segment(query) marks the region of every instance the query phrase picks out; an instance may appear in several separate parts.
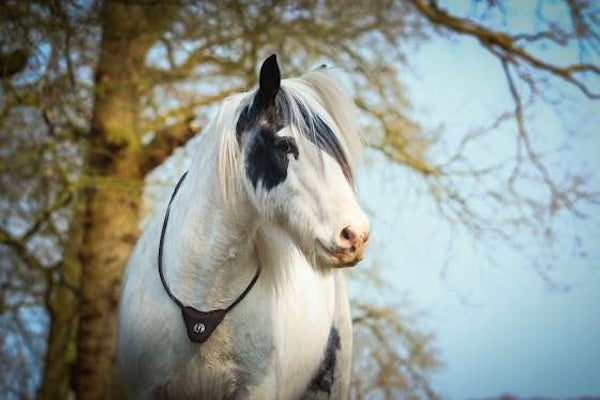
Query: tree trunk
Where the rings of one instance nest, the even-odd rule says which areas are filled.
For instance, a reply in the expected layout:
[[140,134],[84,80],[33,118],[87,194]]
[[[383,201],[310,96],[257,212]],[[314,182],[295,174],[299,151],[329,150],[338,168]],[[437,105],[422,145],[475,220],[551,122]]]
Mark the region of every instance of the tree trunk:
[[[121,187],[98,187],[87,191],[84,233],[84,240],[81,250],[81,256],[83,265],[78,344],[78,356],[76,390],[79,399],[110,399],[120,398],[115,363],[116,317],[122,271],[131,249],[138,234],[138,217],[141,198],[139,184],[128,190]],[[108,176],[125,180],[142,181],[139,175],[138,158],[135,150],[119,150],[111,161],[102,166],[96,165],[95,171],[102,176]]]
[[140,76],[148,49],[158,38],[174,14],[172,8],[144,3],[135,4],[107,2],[102,15],[103,35],[96,75],[96,94],[91,129],[91,139],[86,173],[93,177],[92,184],[85,192],[83,238],[80,254],[82,265],[82,278],[79,327],[77,344],[76,393],[79,399],[115,399],[121,397],[115,364],[116,316],[122,271],[134,243],[138,236],[138,225],[143,179],[142,165],[144,157],[138,129],[139,101],[143,88]]
[[43,400],[67,399],[72,389],[72,378],[71,374],[76,358],[76,340],[78,321],[79,292],[81,276],[81,266],[78,255],[78,251],[82,237],[81,223],[82,207],[81,201],[76,200],[69,228],[69,245],[65,247],[61,269],[60,282],[54,282],[52,286],[48,288],[49,294],[46,300],[46,304],[50,317],[50,327],[47,342],[47,347],[42,384],[39,392],[38,399]]

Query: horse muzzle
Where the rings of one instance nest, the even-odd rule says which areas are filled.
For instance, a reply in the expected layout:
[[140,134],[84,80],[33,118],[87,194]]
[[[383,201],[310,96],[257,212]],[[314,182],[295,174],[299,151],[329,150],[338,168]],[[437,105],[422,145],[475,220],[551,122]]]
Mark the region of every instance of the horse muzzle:
[[318,252],[322,259],[324,259],[327,264],[333,268],[342,268],[354,266],[363,259],[367,246],[369,238],[369,234],[367,231],[366,233],[354,235],[346,235],[346,239],[343,240],[342,243],[338,243],[328,246],[321,241],[317,241],[319,250]]

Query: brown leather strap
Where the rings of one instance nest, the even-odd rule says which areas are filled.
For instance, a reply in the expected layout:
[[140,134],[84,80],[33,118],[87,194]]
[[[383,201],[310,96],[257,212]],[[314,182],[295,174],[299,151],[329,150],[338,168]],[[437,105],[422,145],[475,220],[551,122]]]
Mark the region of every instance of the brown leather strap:
[[179,180],[169,201],[165,215],[162,228],[159,242],[158,261],[158,268],[159,274],[163,287],[168,295],[182,311],[182,315],[188,336],[191,341],[197,343],[204,343],[224,318],[226,314],[239,304],[250,291],[258,280],[261,270],[259,265],[253,278],[244,290],[227,308],[214,310],[206,312],[198,310],[190,306],[185,306],[172,292],[169,287],[163,272],[163,262],[162,264],[164,240],[170,212],[171,205],[181,185],[187,175],[186,171]]

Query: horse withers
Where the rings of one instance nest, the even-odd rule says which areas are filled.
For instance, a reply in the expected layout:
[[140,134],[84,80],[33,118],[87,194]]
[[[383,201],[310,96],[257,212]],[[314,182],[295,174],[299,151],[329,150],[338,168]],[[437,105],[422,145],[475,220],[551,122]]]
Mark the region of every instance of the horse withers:
[[347,399],[350,379],[352,332],[348,300],[341,267],[353,266],[362,259],[369,236],[369,220],[356,201],[353,178],[362,142],[355,104],[331,69],[321,68],[297,78],[281,80],[275,55],[266,59],[261,68],[258,89],[227,98],[201,136],[190,169],[179,182],[168,205],[154,217],[136,245],[125,271],[119,310],[117,355],[120,373],[126,390],[133,399]]

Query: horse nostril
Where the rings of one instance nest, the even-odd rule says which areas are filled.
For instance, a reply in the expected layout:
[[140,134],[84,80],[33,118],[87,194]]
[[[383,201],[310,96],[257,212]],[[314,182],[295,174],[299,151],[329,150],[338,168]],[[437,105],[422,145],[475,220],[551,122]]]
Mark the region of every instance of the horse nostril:
[[357,235],[354,231],[351,226],[347,226],[341,230],[341,236],[345,241],[352,242],[353,242]]
[[339,233],[337,241],[338,246],[343,250],[352,253],[356,253],[361,252],[369,237],[369,233],[368,230],[364,230],[358,229],[351,225],[348,225],[342,229]]

